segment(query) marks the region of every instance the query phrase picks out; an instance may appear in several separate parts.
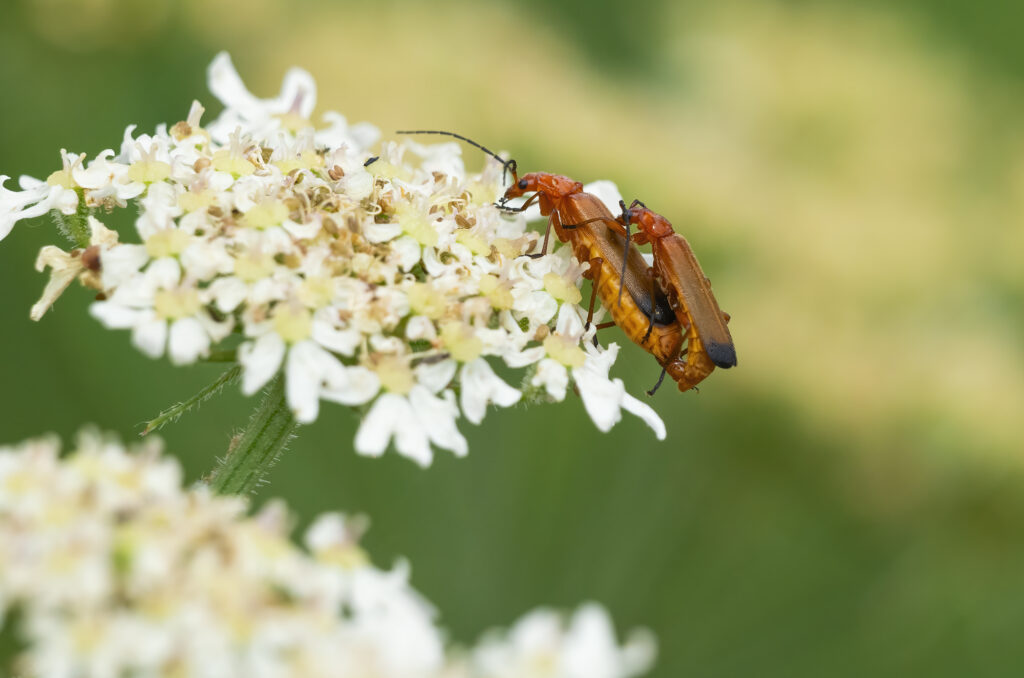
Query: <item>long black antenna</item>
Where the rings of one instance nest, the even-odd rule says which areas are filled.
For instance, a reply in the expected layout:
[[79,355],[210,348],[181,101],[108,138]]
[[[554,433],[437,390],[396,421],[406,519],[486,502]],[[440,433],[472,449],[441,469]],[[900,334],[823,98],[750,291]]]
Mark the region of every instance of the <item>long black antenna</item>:
[[517,172],[517,165],[514,159],[505,160],[496,153],[487,148],[481,144],[459,134],[451,132],[438,130],[408,130],[404,131],[396,131],[397,134],[416,135],[445,135],[457,138],[478,148],[502,163],[503,167],[503,175],[505,171],[511,171],[514,181],[518,179]]

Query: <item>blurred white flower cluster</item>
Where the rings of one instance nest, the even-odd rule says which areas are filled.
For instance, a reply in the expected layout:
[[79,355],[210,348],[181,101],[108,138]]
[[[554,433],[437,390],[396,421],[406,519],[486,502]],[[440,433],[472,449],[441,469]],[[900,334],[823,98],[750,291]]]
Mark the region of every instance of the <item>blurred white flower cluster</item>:
[[[611,428],[626,410],[639,416],[664,438],[664,425],[654,412],[607,375],[618,349],[592,347],[578,288],[583,271],[565,247],[536,260],[524,256],[538,241],[522,215],[503,215],[492,203],[502,190],[502,165],[491,160],[481,174],[466,174],[457,143],[422,145],[409,139],[383,143],[371,154],[380,132],[368,124],[349,126],[341,114],[327,113],[319,130],[308,120],[316,104],[316,85],[306,71],[291,69],[276,99],[258,99],[246,89],[226,54],[219,55],[209,67],[209,87],[226,108],[214,122],[202,124],[203,107],[195,101],[186,120],[147,135],[128,127],[119,151],[107,150],[92,159],[62,151],[63,167],[44,181],[21,176],[20,191],[6,189],[0,176],[0,239],[21,219],[54,213],[80,245],[70,253],[50,245],[40,252],[37,269],[51,268],[51,280],[31,315],[38,320],[75,279],[100,293],[90,312],[107,327],[131,330],[132,343],[147,355],[186,365],[208,356],[214,347],[234,350],[243,369],[241,390],[251,395],[283,371],[288,404],[301,424],[316,419],[321,399],[367,409],[356,439],[357,452],[380,456],[393,438],[398,451],[424,465],[432,460],[432,445],[465,455],[468,445],[455,424],[460,416],[479,424],[489,405],[512,406],[523,394],[495,374],[488,357],[525,372],[524,386],[555,401],[564,399],[572,376],[591,417],[602,431]],[[131,202],[139,208],[133,234],[119,234],[101,222],[104,215]]]
[[246,502],[238,497],[215,497],[204,489],[182,490],[180,467],[152,442],[133,451],[95,432],[84,432],[71,453],[60,459],[58,441],[44,438],[0,450],[0,623],[16,623],[24,646],[12,674],[45,678],[105,678],[117,676],[368,678],[625,678],[648,670],[655,650],[649,633],[639,632],[619,647],[606,612],[595,604],[582,607],[567,626],[554,612],[529,613],[508,632],[490,632],[476,649],[448,650],[431,606],[409,586],[409,567],[402,562],[388,572],[374,567],[358,544],[364,521],[335,514],[320,516],[305,533],[306,551],[289,542],[290,517],[282,504],[272,502],[254,516],[245,515]]

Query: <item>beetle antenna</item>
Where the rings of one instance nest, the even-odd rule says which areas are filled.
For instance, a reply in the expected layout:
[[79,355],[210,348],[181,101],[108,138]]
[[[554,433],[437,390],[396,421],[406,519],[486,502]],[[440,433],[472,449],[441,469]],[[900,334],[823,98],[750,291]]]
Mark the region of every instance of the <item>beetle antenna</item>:
[[505,160],[496,153],[479,143],[459,134],[451,132],[438,130],[406,130],[404,131],[396,131],[397,134],[416,135],[424,135],[428,134],[435,135],[447,135],[461,140],[478,148],[502,163],[503,169],[503,182],[505,173],[511,171],[513,178],[513,182],[518,181],[517,169],[517,165],[514,159]]

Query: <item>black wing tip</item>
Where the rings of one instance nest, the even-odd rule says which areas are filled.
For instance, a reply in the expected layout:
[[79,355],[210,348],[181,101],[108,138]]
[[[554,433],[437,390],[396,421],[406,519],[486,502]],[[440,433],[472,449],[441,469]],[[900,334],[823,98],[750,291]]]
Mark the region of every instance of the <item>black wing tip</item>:
[[705,350],[708,355],[716,366],[720,368],[730,368],[737,365],[737,360],[734,344],[722,344],[715,342],[705,344]]

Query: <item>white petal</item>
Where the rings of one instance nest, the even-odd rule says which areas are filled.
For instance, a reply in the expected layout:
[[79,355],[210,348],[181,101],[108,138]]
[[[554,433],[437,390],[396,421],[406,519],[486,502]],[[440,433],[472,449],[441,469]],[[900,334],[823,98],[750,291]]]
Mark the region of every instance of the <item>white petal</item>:
[[352,356],[362,341],[362,334],[355,329],[337,329],[331,326],[324,318],[330,315],[330,311],[325,310],[317,313],[313,320],[312,327],[312,338],[323,347],[345,356]]
[[396,262],[403,271],[409,271],[419,262],[422,253],[422,249],[420,245],[415,239],[410,236],[404,236],[395,240],[391,246],[391,252]]
[[[572,304],[562,304],[559,309],[558,317],[556,323],[556,332],[569,337],[581,337],[584,332],[585,323],[583,317],[581,317],[582,309]],[[610,360],[614,363],[614,355]]]
[[222,192],[228,190],[235,182],[235,178],[231,173],[222,171],[213,171],[208,176],[208,183],[209,189],[215,192]]
[[[346,117],[336,111],[327,111],[322,115],[322,119],[327,122],[328,126],[315,132],[315,140],[319,145],[337,149],[344,147],[349,148],[357,145],[349,132],[349,128]],[[346,168],[346,176],[348,171]]]
[[424,339],[431,341],[437,338],[436,328],[431,320],[424,316],[412,316],[409,320],[406,326],[406,339],[413,340]]
[[514,303],[513,308],[516,312],[524,314],[532,325],[539,325],[546,324],[555,316],[559,308],[558,302],[549,294],[542,290],[536,290],[517,295],[513,292]]
[[100,191],[111,186],[114,181],[126,173],[130,169],[129,165],[110,161],[116,155],[112,149],[105,149],[96,158],[90,161],[87,168],[79,164],[73,167],[71,173],[74,180],[78,185],[91,191]]
[[613,215],[617,215],[621,214],[621,209],[619,202],[623,198],[615,183],[608,180],[598,180],[585,185],[583,190],[599,198]]
[[[47,195],[50,189],[49,185],[44,181],[28,175],[20,175],[17,183],[27,197],[29,191],[42,191],[41,195]],[[6,175],[0,175],[0,187],[10,177]],[[28,202],[34,202],[33,199]]]
[[147,281],[159,288],[166,289],[172,288],[177,286],[181,277],[181,271],[180,266],[177,260],[171,257],[167,257],[155,260],[146,268],[145,274]]
[[261,336],[254,341],[245,343],[240,346],[238,352],[238,359],[243,368],[242,391],[245,395],[251,395],[257,391],[276,374],[284,357],[286,347],[282,338],[275,333],[270,332]]
[[559,402],[565,399],[569,381],[568,369],[553,359],[545,358],[539,362],[537,370],[531,381],[532,386],[543,386],[550,397]]
[[367,198],[372,193],[375,179],[374,176],[361,167],[349,172],[347,171],[341,182],[342,189],[349,198],[356,201],[361,201]]
[[542,346],[538,346],[516,352],[511,352],[503,355],[503,359],[508,366],[514,368],[520,368],[537,362],[546,356],[546,349]]
[[321,230],[321,223],[317,220],[312,220],[306,223],[301,224],[288,219],[282,225],[285,230],[294,237],[298,239],[313,239]]
[[344,368],[344,380],[326,383],[322,389],[321,397],[347,406],[361,405],[371,400],[380,391],[380,382],[375,372],[360,366]]
[[410,139],[405,142],[407,148],[422,158],[421,167],[426,172],[439,172],[450,177],[461,179],[465,176],[464,164],[461,157],[461,149],[457,143],[451,142],[444,142],[433,144],[420,144]]
[[463,366],[461,373],[461,385],[460,404],[463,413],[471,423],[478,424],[483,420],[488,403],[492,402],[501,407],[508,407],[519,401],[521,394],[518,390],[508,385],[496,375],[485,359],[479,358]]
[[132,244],[118,244],[101,253],[102,268],[101,281],[105,289],[111,289],[120,285],[141,269],[149,259],[145,246]]
[[229,313],[235,310],[245,299],[249,290],[248,286],[238,277],[217,278],[208,289],[213,296],[217,309],[224,313]]
[[270,101],[265,102],[276,108],[280,106],[279,112],[287,112],[293,110],[301,116],[308,119],[315,108],[317,96],[317,90],[314,78],[309,72],[297,67],[291,67],[285,76],[280,93],[272,105]]
[[447,359],[439,362],[430,364],[422,363],[414,369],[416,376],[417,382],[425,387],[432,393],[437,393],[448,386],[454,377],[457,370],[457,362],[451,359]]
[[397,223],[368,223],[363,225],[363,235],[368,242],[375,244],[386,242],[392,240],[402,233],[402,226]]
[[624,409],[638,416],[654,430],[658,439],[665,439],[665,427],[660,418],[650,407],[626,393],[621,379],[608,379],[608,373],[617,356],[620,347],[615,343],[610,344],[606,351],[592,346],[588,341],[586,345],[587,355],[584,366],[571,370],[576,381],[587,412],[600,430],[606,432],[621,419],[621,410]]
[[90,244],[112,247],[118,243],[118,233],[112,229],[108,229],[101,221],[90,215],[88,218],[88,223],[90,230]]
[[311,341],[304,341],[292,346],[288,352],[285,368],[286,381],[285,386],[287,402],[299,423],[309,423],[315,420],[318,414],[320,378],[324,359],[335,360]]
[[208,87],[213,94],[226,108],[247,109],[257,109],[261,108],[261,102],[248,91],[233,64],[230,55],[225,51],[218,53],[208,68],[207,73]]
[[78,206],[78,195],[76,191],[59,187],[54,187],[50,194],[48,201],[51,209],[59,210],[63,215],[72,215],[76,213]]
[[378,398],[361,424],[355,439],[355,448],[358,453],[368,456],[381,456],[394,435],[396,447],[400,453],[414,460],[422,466],[428,466],[432,460],[432,455],[427,434],[414,413],[412,407],[407,399],[397,394],[385,393]]
[[150,311],[151,318],[138,323],[133,327],[132,336],[132,343],[144,354],[152,358],[157,358],[164,354],[168,331],[167,320],[157,317]]
[[141,271],[130,276],[110,293],[107,300],[113,303],[131,308],[142,309],[151,309],[154,303],[155,287]]
[[573,376],[578,386],[586,411],[600,431],[607,432],[621,419],[621,411],[620,406],[626,390],[621,380],[610,380],[606,377],[602,377],[596,370],[590,369],[585,367],[573,369]]
[[179,319],[172,323],[170,327],[168,350],[170,359],[173,364],[180,365],[194,363],[200,356],[208,355],[210,344],[210,338],[203,327],[199,320],[193,317]]
[[222,244],[197,239],[189,245],[181,254],[181,262],[188,275],[197,280],[205,281],[213,279],[218,273],[227,274],[233,271],[234,261]]
[[[439,398],[430,393],[428,389],[418,384],[411,389],[408,397],[417,418],[428,434],[430,441],[439,447],[450,450],[458,456],[465,456],[468,452],[468,443],[458,430],[455,423],[458,413],[454,395],[450,390],[443,393],[444,398]],[[402,433],[400,429],[396,445],[399,451],[408,454],[402,450]]]
[[623,674],[620,665],[619,651],[610,617],[604,608],[595,604],[583,605],[574,615],[564,641],[564,654],[562,658],[565,674],[574,678],[620,678]]
[[625,392],[622,403],[622,408],[638,417],[654,431],[658,440],[664,440],[666,437],[666,428],[664,423],[658,414],[649,405]]
[[629,635],[621,652],[621,676],[639,676],[647,673],[654,665],[657,654],[658,645],[656,635],[649,630],[641,628],[633,630]]
[[153,316],[153,311],[149,309],[136,309],[108,301],[99,301],[90,305],[90,314],[97,319],[106,327],[110,329],[130,329],[147,318]]
[[0,175],[0,240],[4,239],[10,232],[17,221],[43,215],[50,209],[52,202],[50,198],[51,194],[51,187],[43,183],[22,191],[13,191],[2,186],[10,177],[6,175]]
[[42,271],[47,267],[51,268],[50,278],[47,283],[39,301],[33,305],[30,311],[30,318],[35,321],[39,321],[45,313],[84,269],[80,257],[75,257],[54,246],[44,246],[37,257],[35,267],[37,271]]
[[601,431],[607,431],[621,419],[620,407],[625,393],[624,386],[620,380],[609,380],[608,373],[618,354],[619,346],[615,343],[610,344],[606,351],[594,346],[588,342],[585,346],[587,351],[584,366],[571,370],[576,381],[587,412]]
[[210,339],[211,343],[218,343],[227,337],[234,329],[236,325],[235,317],[229,315],[219,322],[206,313],[202,313],[197,317],[202,325],[204,330]]
[[367,149],[376,144],[381,135],[380,130],[375,126],[367,122],[361,122],[353,125],[349,128],[349,132],[355,142],[354,146],[357,148]]

